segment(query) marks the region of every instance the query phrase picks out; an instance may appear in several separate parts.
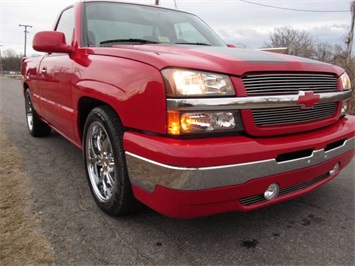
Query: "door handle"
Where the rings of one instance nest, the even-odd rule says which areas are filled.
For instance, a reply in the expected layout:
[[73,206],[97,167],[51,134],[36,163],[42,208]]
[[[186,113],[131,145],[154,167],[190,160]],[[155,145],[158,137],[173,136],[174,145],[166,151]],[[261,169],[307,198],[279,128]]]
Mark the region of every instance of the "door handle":
[[42,68],[41,71],[42,74],[46,74],[47,71],[46,68]]

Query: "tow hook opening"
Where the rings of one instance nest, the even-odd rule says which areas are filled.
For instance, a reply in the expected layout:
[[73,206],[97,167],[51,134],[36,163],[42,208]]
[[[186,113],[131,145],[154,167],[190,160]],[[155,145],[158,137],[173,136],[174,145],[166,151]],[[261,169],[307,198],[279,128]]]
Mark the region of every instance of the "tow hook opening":
[[306,149],[308,150],[303,150],[294,152],[281,154],[276,157],[276,161],[280,163],[281,162],[283,162],[297,159],[304,158],[311,156],[313,154],[313,150],[311,149]]

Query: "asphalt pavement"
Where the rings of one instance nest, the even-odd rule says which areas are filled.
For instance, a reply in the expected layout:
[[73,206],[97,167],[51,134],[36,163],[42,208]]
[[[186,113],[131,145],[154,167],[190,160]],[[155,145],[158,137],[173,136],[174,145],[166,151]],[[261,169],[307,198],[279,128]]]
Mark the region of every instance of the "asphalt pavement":
[[13,144],[22,153],[22,164],[17,166],[30,177],[33,188],[33,213],[40,217],[43,231],[56,251],[56,264],[69,264],[73,263],[81,265],[106,264],[137,265],[300,265],[354,265],[355,257],[355,191],[354,160],[339,176],[313,192],[302,197],[280,204],[248,213],[231,213],[189,220],[176,220],[165,217],[147,208],[135,214],[118,218],[109,217],[98,209],[90,193],[86,179],[80,150],[56,132],[45,138],[34,138],[29,135],[25,122],[24,103],[20,81],[0,77],[0,115],[3,119],[2,127]]

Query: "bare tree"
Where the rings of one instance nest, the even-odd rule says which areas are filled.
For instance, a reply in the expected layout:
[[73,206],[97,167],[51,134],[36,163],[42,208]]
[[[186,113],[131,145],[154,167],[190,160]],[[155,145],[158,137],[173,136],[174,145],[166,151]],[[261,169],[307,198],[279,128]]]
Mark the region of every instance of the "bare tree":
[[316,38],[312,37],[309,32],[301,30],[296,30],[290,27],[282,27],[280,28],[276,28],[273,33],[271,33],[269,37],[270,39],[269,41],[264,43],[265,48],[269,48],[288,47],[288,53],[292,55],[300,56],[309,58],[313,58],[314,54],[315,46],[317,42]]
[[319,44],[315,45],[313,53],[313,59],[318,60],[323,62],[332,63],[334,62],[335,54],[335,50],[334,46],[328,43],[317,43]]
[[10,49],[6,49],[8,50],[3,51],[1,59],[3,66],[4,70],[7,71],[20,71],[21,63],[21,56],[17,54],[14,50]]

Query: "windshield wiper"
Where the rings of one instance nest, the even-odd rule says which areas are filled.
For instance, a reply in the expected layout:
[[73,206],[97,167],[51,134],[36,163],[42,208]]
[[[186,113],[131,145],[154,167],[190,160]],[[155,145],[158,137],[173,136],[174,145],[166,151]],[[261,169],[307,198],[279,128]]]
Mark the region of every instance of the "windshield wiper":
[[197,43],[183,42],[178,42],[174,44],[179,44],[192,45],[196,45],[207,46],[211,46],[211,44],[196,42]]
[[160,43],[154,41],[143,39],[134,38],[130,38],[128,39],[115,39],[102,41],[101,40],[100,45],[106,44],[121,43],[131,43],[148,44],[155,44]]

